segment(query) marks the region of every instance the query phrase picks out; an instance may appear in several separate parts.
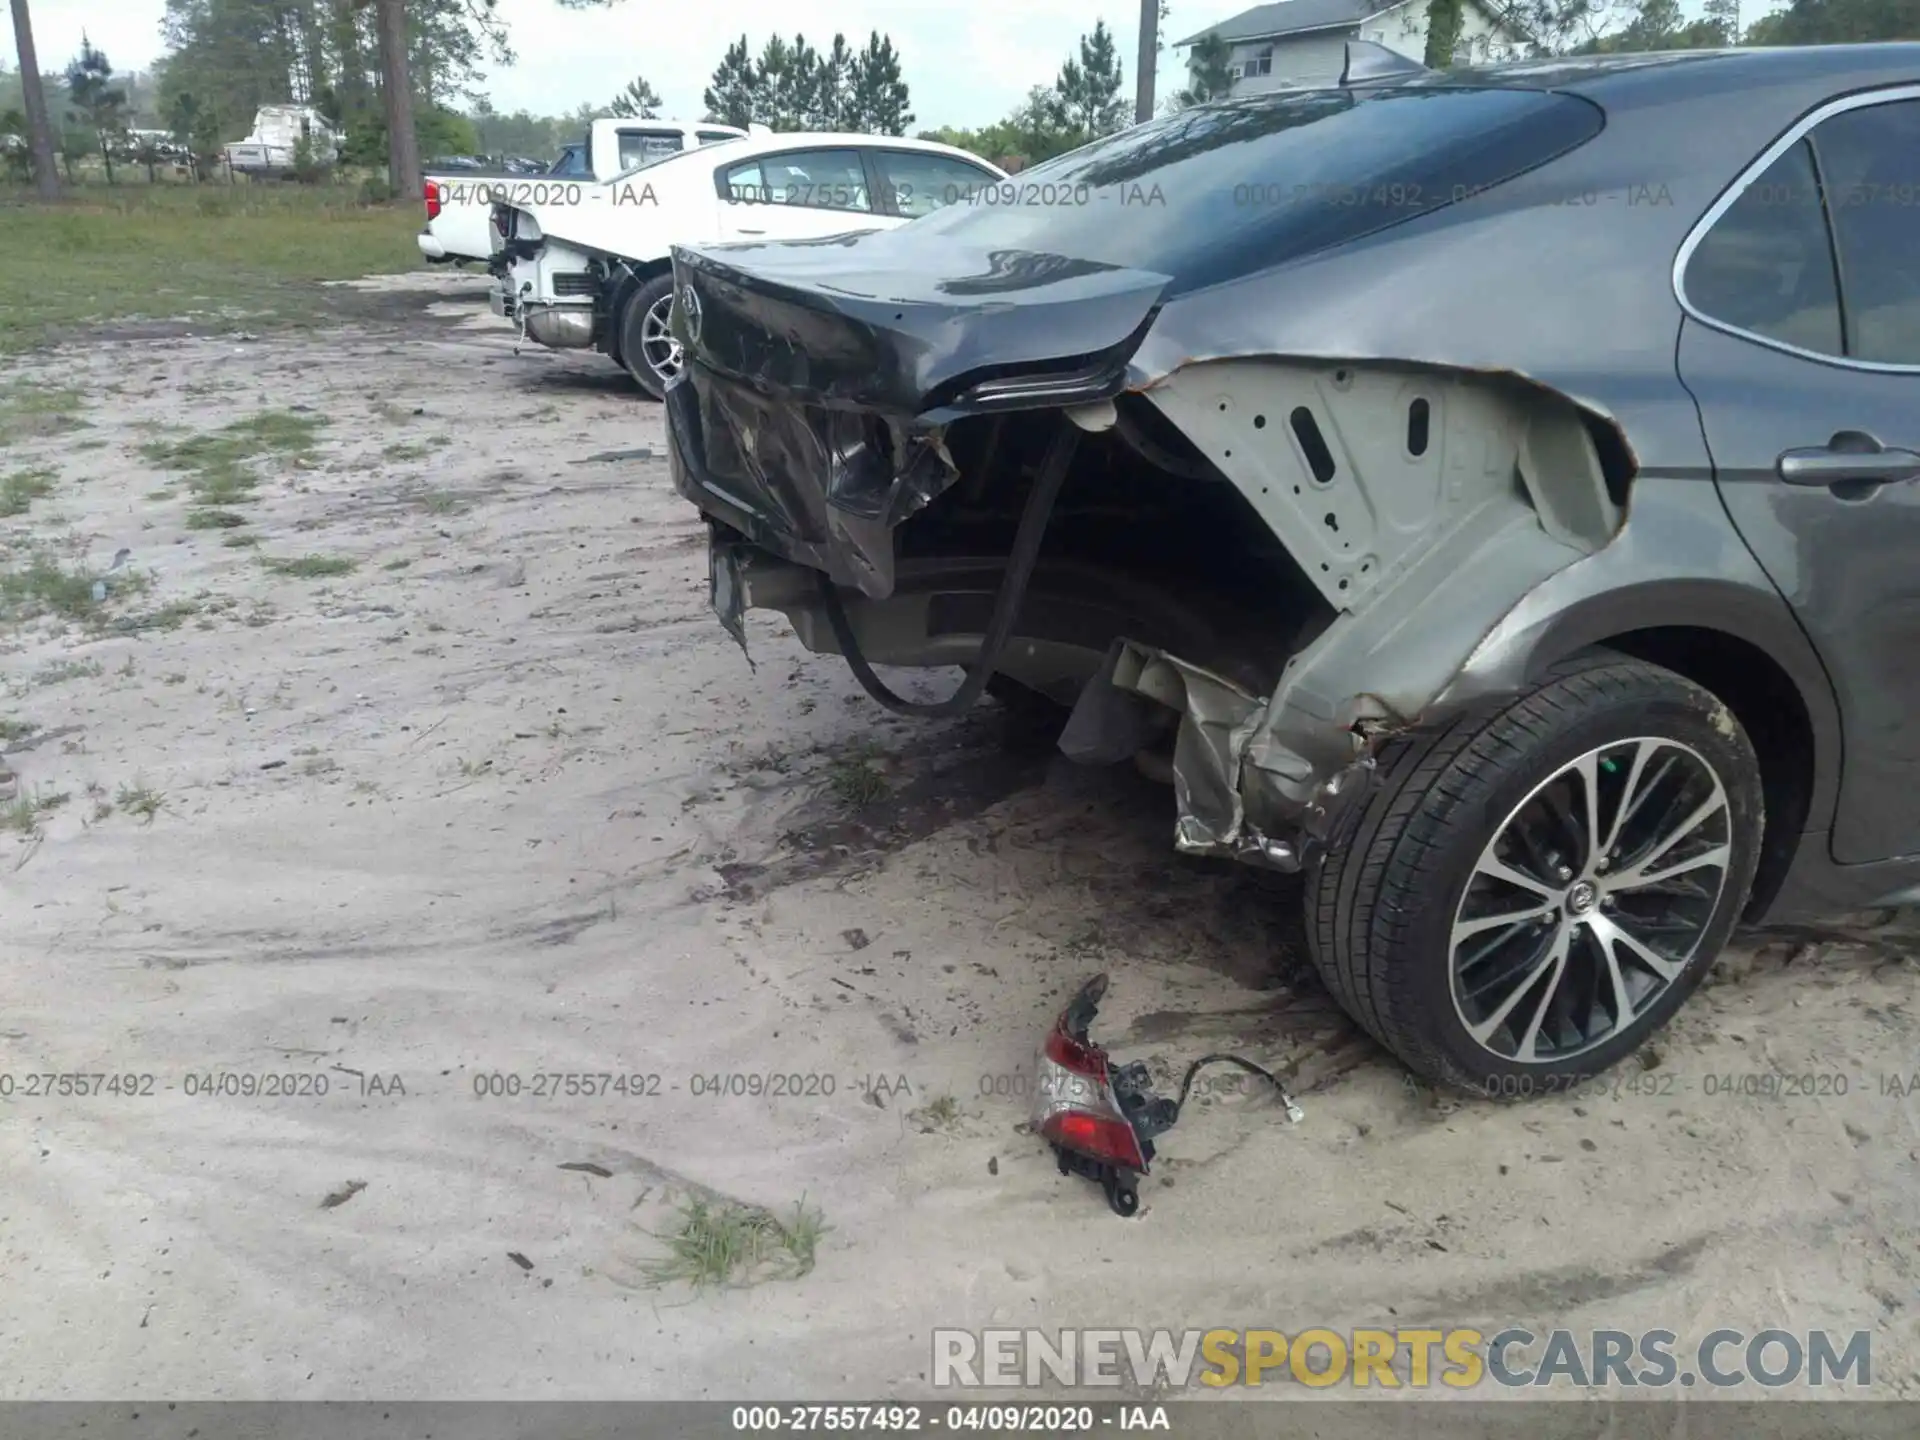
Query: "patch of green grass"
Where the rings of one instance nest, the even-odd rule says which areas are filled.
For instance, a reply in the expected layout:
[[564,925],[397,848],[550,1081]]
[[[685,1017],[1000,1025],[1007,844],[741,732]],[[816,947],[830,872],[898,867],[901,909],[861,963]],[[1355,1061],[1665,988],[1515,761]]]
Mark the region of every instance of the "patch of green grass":
[[[142,612],[115,620],[110,628],[114,633],[131,634],[152,630],[173,630],[200,613],[201,606],[192,600],[181,600],[167,603],[151,611]],[[130,667],[125,673],[132,673]]]
[[0,351],[32,349],[83,326],[196,315],[224,325],[218,312],[243,313],[250,330],[273,324],[305,324],[350,305],[357,296],[324,289],[315,282],[416,269],[422,265],[411,237],[420,224],[417,196],[392,205],[362,206],[356,185],[80,184],[57,207],[31,204],[17,187],[0,188],[13,261],[0,311]]
[[818,1211],[808,1211],[803,1198],[784,1221],[762,1207],[694,1199],[679,1209],[676,1227],[655,1237],[665,1245],[667,1254],[643,1269],[648,1282],[656,1287],[682,1281],[697,1289],[716,1285],[747,1286],[764,1280],[800,1278],[814,1269],[817,1243],[827,1229]]
[[391,461],[410,461],[425,458],[433,453],[433,446],[422,442],[396,442],[386,446],[382,453],[384,458]]
[[869,747],[861,747],[854,752],[835,759],[828,768],[827,784],[831,793],[843,804],[859,807],[875,803],[889,793],[888,781],[877,767],[877,757]]
[[344,557],[309,554],[301,557],[283,557],[261,556],[261,563],[272,573],[300,578],[324,578],[345,575],[357,569],[357,561]]
[[36,792],[32,794],[22,794],[0,809],[0,831],[11,831],[29,835],[36,829],[40,815],[64,805],[72,798],[65,792]]
[[16,720],[10,717],[0,717],[0,744],[12,743],[26,738],[40,728],[36,722]]
[[97,576],[82,570],[69,569],[42,552],[32,556],[23,567],[0,571],[0,620],[16,623],[50,614],[73,620],[90,620],[97,612],[100,604],[93,599],[93,587]]
[[166,805],[165,795],[141,783],[134,785],[122,785],[114,799],[120,809],[140,817],[143,823],[150,823]]
[[[55,435],[86,427],[86,422],[76,414],[82,407],[82,394],[77,388],[22,380],[0,386],[0,445]],[[10,300],[0,307],[0,352],[8,347],[9,314],[14,302]],[[84,285],[84,276],[75,276],[72,282]]]
[[446,491],[431,491],[420,497],[419,502],[421,508],[431,515],[452,515],[463,513],[466,507],[461,497]]
[[98,660],[77,661],[59,660],[44,666],[32,676],[33,683],[40,686],[51,686],[82,678],[97,678],[105,672]]
[[24,514],[33,502],[50,494],[59,473],[48,466],[16,470],[0,478],[0,517],[9,517]]
[[259,537],[254,535],[241,535],[236,534],[226,536],[222,541],[222,545],[228,548],[244,548],[257,546],[260,542]]
[[209,509],[245,503],[261,480],[255,463],[270,456],[302,458],[312,453],[320,429],[328,422],[322,417],[285,411],[264,411],[215,430],[176,439],[155,439],[140,446],[140,457],[159,467],[187,472],[187,484],[198,502]]
[[245,517],[233,511],[216,509],[196,509],[189,512],[186,518],[186,528],[197,530],[206,529],[230,529],[246,524]]

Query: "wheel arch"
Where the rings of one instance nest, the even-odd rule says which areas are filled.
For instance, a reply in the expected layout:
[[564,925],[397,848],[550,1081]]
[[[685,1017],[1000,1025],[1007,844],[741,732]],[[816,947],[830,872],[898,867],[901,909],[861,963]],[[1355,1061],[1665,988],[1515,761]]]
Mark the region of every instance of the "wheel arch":
[[1663,666],[1699,684],[1724,702],[1747,732],[1760,763],[1766,816],[1759,861],[1745,917],[1759,920],[1774,900],[1808,831],[1828,832],[1837,800],[1843,740],[1836,700],[1824,667],[1780,598],[1736,583],[1707,580],[1659,580],[1601,594],[1562,613],[1540,633],[1528,659],[1527,680],[1537,683],[1551,668],[1584,651],[1604,648]]

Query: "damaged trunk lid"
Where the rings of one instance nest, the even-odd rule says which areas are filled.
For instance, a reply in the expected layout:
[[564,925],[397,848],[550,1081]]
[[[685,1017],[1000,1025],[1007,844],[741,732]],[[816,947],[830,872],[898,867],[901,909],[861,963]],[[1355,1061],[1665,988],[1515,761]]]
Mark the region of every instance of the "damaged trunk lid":
[[1168,281],[1164,275],[1044,253],[908,246],[863,268],[847,238],[779,246],[675,247],[676,320],[689,361],[689,378],[666,395],[674,478],[680,492],[756,544],[880,599],[892,592],[892,530],[959,478],[943,442],[945,426],[966,414],[1093,401],[1116,394]]

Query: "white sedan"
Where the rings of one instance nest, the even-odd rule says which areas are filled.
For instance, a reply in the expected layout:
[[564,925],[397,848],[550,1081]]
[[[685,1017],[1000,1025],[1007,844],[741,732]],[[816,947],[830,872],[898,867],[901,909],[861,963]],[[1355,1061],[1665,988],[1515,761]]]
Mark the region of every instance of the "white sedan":
[[680,349],[668,325],[673,295],[669,248],[674,244],[800,240],[898,226],[950,203],[989,203],[1006,173],[967,152],[933,142],[874,135],[787,133],[717,143],[654,163],[602,185],[581,187],[579,204],[495,205],[493,219],[497,238],[491,268],[499,282],[494,309],[518,321],[525,336],[553,348],[599,348],[627,369],[646,392],[657,398],[680,368]]

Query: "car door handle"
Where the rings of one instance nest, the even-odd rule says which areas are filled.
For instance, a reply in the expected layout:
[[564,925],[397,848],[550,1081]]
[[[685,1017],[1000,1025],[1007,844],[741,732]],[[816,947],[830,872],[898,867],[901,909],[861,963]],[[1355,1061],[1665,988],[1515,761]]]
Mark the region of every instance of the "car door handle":
[[1885,448],[1871,435],[1849,431],[1835,435],[1827,446],[1791,449],[1779,455],[1775,468],[1780,479],[1786,483],[1805,486],[1829,486],[1851,482],[1877,485],[1920,478],[1920,455],[1910,450]]

